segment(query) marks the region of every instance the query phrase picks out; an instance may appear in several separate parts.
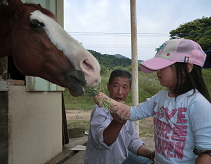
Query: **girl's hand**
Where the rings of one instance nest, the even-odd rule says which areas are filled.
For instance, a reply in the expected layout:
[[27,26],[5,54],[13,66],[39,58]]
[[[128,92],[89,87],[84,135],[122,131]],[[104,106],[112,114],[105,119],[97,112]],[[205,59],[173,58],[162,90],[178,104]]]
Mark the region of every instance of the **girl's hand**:
[[126,119],[122,119],[117,113],[111,113],[112,117],[113,117],[113,121],[118,122],[116,123],[122,124],[122,125],[126,123],[128,121]]
[[116,102],[112,104],[114,104],[111,110],[109,111],[112,113],[117,113],[121,118],[122,119],[126,119],[130,117],[130,107],[120,102],[118,102],[114,100],[112,100],[112,103],[114,101]]

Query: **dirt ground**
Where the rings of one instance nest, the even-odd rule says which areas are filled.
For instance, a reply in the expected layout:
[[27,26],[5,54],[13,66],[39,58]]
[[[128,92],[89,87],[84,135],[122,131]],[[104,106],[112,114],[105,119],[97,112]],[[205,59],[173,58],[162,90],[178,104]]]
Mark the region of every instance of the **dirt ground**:
[[[90,128],[89,127],[89,123],[90,117],[92,110],[66,110],[66,115],[67,121],[70,126],[85,126],[86,129]],[[149,136],[153,137],[153,121],[152,117],[151,117],[139,121],[139,130],[141,135],[144,136]]]
[[[92,110],[66,110],[66,116],[67,120],[90,120],[90,117]],[[148,118],[144,120],[148,120],[149,121],[145,121],[145,125],[148,126],[150,126],[151,128],[152,122],[152,118]]]
[[[89,123],[90,117],[92,110],[66,110],[66,116],[68,125],[73,126],[84,126],[87,132],[88,132],[89,127]],[[154,146],[153,131],[153,119],[151,118],[147,118],[140,121],[139,120],[139,125],[140,139],[142,139],[145,143],[148,148],[153,149],[154,149],[155,144]]]
[[93,110],[66,110],[66,116],[67,120],[90,120],[90,115],[92,111]]

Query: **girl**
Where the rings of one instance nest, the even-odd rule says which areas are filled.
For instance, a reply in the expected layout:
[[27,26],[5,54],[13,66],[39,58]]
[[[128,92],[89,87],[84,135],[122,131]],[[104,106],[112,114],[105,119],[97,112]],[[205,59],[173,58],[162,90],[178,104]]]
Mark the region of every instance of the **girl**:
[[109,98],[105,94],[100,93],[93,98],[100,106],[103,99],[108,99],[112,105],[111,113],[117,113],[124,119],[137,120],[153,116],[154,120],[155,151],[156,149],[154,160],[156,164],[176,164],[180,163],[185,164],[210,164],[211,162],[211,100],[207,89],[202,77],[202,73],[201,70],[207,55],[195,41],[183,39],[175,39],[167,41],[158,48],[155,57],[144,62],[142,62],[140,66],[143,72],[149,73],[152,72],[157,71],[157,75],[160,85],[167,87],[168,89],[159,92],[155,95],[139,105],[132,107],[127,106]]

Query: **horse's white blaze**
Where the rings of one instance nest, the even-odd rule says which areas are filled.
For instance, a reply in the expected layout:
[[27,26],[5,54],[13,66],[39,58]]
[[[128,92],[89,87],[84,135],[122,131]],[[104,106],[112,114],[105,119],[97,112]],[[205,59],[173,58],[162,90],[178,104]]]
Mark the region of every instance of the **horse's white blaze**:
[[[46,25],[43,28],[48,36],[52,42],[58,49],[63,51],[65,55],[69,58],[76,69],[81,70],[84,72],[86,76],[89,76],[89,78],[86,78],[87,82],[87,86],[93,85],[94,83],[93,78],[96,77],[95,81],[100,82],[100,67],[98,61],[77,41],[68,34],[59,24],[55,22],[55,20],[48,16],[37,10],[36,9],[33,13],[32,11],[30,18],[32,19],[36,19],[40,22],[44,23]],[[84,63],[80,62],[85,60],[88,59],[88,63],[91,65],[92,69],[93,70],[87,69],[87,67],[84,67]],[[73,64],[79,63],[76,65]]]

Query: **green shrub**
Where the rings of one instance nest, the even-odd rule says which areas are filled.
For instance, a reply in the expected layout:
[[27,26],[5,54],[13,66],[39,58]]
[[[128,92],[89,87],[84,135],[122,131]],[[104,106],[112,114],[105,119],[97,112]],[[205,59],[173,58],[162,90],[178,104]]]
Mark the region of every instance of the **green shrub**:
[[[146,101],[146,99],[152,96],[161,90],[166,90],[166,88],[161,86],[158,81],[156,73],[151,73],[147,74],[140,71],[138,72],[138,76],[139,92],[138,90],[139,96],[139,103]],[[87,110],[92,109],[95,104],[92,98],[92,97],[83,96],[79,97],[74,97],[70,95],[67,89],[65,89],[64,96],[65,103],[66,109],[83,109]],[[113,70],[103,68],[104,70],[101,75],[101,82],[99,86],[99,91],[104,92],[102,93],[108,94],[107,87],[107,83],[109,79],[110,74]],[[211,69],[203,69],[203,76],[209,92],[211,95]],[[131,105],[132,105],[132,93],[131,91],[126,100],[126,104]],[[131,66],[123,68],[121,67],[115,67],[119,69],[124,69],[130,72],[131,72]]]
[[203,69],[202,71],[204,79],[205,82],[207,87],[210,94],[211,96],[211,68],[209,69]]

